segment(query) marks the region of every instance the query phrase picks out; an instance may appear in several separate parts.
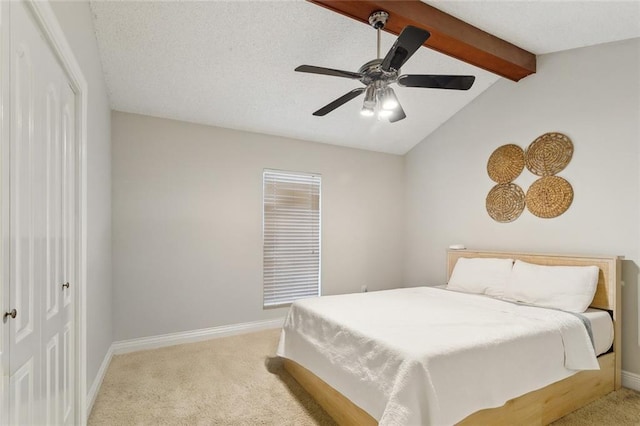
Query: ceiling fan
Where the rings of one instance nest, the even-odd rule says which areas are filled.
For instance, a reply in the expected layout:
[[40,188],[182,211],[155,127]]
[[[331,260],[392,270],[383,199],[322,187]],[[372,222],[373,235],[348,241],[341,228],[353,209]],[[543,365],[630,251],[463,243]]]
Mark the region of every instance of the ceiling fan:
[[386,118],[392,123],[405,119],[406,115],[390,85],[396,83],[400,86],[409,87],[462,90],[467,90],[474,84],[475,76],[437,75],[400,75],[400,69],[406,62],[430,36],[429,32],[423,29],[412,26],[405,27],[385,57],[380,59],[380,37],[389,15],[384,11],[376,11],[370,15],[369,22],[373,28],[377,30],[377,58],[366,63],[356,72],[345,71],[308,65],[301,65],[294,71],[341,77],[358,80],[366,86],[353,90],[314,112],[313,116],[323,116],[334,110],[363,93],[365,96],[361,114],[365,116],[373,116],[377,113],[379,118]]

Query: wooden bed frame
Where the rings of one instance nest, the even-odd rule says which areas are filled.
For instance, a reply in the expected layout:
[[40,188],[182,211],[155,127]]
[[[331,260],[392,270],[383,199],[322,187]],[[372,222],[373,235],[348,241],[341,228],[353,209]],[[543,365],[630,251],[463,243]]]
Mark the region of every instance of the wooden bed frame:
[[[546,425],[587,404],[621,387],[621,257],[615,256],[593,256],[559,255],[461,250],[449,250],[447,258],[447,281],[458,258],[511,258],[542,265],[590,266],[596,264],[600,269],[597,289],[591,307],[609,310],[612,314],[614,325],[614,340],[612,350],[598,357],[600,370],[579,372],[567,378],[508,401],[501,407],[481,410],[470,415],[461,421],[459,425],[527,425],[531,424]],[[305,368],[291,360],[284,359],[284,367],[314,398],[334,419],[340,425],[376,425],[377,421],[366,412]]]

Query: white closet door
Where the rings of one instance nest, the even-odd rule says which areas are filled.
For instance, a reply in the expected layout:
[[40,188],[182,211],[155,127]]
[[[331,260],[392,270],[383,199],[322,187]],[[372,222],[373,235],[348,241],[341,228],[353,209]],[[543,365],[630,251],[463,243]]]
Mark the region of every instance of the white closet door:
[[16,318],[11,320],[9,343],[10,351],[10,423],[19,425],[73,423],[73,299],[72,294],[75,278],[71,274],[76,254],[74,225],[75,221],[74,190],[75,180],[68,175],[75,172],[74,113],[74,98],[62,69],[24,4],[16,2],[11,4],[11,112],[10,269],[10,305],[17,310]]
[[63,250],[62,275],[64,279],[61,304],[60,322],[61,330],[61,356],[60,360],[61,382],[61,422],[66,425],[71,425],[75,423],[73,405],[75,397],[74,380],[74,367],[75,363],[74,352],[75,342],[74,338],[75,320],[74,316],[75,312],[73,303],[78,280],[76,274],[79,256],[78,233],[78,217],[79,207],[77,193],[78,159],[78,153],[75,128],[75,96],[66,80],[63,80],[61,91],[62,95],[62,147],[63,157],[62,190],[63,195],[62,216],[62,232]]
[[11,136],[10,245],[10,305],[17,313],[16,317],[10,320],[10,382],[9,386],[10,412],[10,424],[31,424],[42,420],[37,416],[41,374],[41,335],[36,278],[38,240],[42,240],[42,235],[37,235],[39,194],[36,174],[40,166],[39,162],[36,129],[39,84],[37,71],[40,64],[38,52],[39,36],[21,4],[14,4],[11,9]]
[[[5,112],[0,119],[0,240],[1,244],[0,255],[0,313],[2,317],[0,324],[0,425],[9,424],[9,357],[10,353],[9,339],[11,319],[3,314],[11,309],[9,295],[10,268],[9,243],[10,216],[9,212],[10,188],[10,166],[11,162],[10,149],[12,136],[9,131],[11,118],[9,113]],[[9,36],[9,4],[5,2],[0,2],[0,104],[3,110],[7,111],[11,106],[10,91],[10,73],[11,67],[10,60],[14,53],[10,51]]]
[[42,258],[44,265],[44,273],[39,283],[42,287],[41,300],[43,360],[42,394],[44,424],[59,424],[61,417],[61,370],[60,366],[62,341],[60,332],[62,325],[62,296],[65,277],[63,266],[63,172],[63,149],[61,133],[62,108],[61,95],[61,85],[64,78],[51,54],[40,54],[41,67],[48,71],[42,75],[43,83],[43,115],[37,126],[41,132],[35,133],[42,136],[44,158],[43,204],[44,234],[44,252]]

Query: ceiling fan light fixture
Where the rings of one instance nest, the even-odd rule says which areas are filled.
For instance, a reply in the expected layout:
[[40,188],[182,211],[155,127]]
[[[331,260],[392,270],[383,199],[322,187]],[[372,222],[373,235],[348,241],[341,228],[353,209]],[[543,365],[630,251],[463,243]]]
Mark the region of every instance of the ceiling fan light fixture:
[[364,106],[365,107],[370,109],[373,111],[376,105],[377,100],[376,95],[376,90],[374,86],[372,85],[368,85],[365,91]]
[[392,111],[398,107],[399,103],[395,94],[391,87],[388,86],[382,89],[380,98],[382,103],[382,109],[388,111]]
[[366,105],[363,105],[363,107],[360,112],[362,116],[369,117],[373,116],[375,113],[374,108]]
[[380,109],[378,112],[378,118],[383,119],[381,118],[386,118],[390,117],[393,112],[393,110],[384,109]]

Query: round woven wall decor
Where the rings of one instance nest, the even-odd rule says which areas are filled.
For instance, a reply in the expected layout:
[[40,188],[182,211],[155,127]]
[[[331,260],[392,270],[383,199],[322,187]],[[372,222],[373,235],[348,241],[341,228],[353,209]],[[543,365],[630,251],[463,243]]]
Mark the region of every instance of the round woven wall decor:
[[571,160],[573,152],[573,145],[570,139],[562,133],[553,132],[544,134],[532,142],[527,149],[525,155],[525,163],[528,169],[533,173],[539,176],[548,176],[553,175],[563,170]]
[[529,211],[536,216],[542,218],[553,218],[562,214],[568,209],[572,202],[573,198],[573,189],[569,182],[562,178],[557,176],[547,176],[540,178],[533,183],[528,190],[526,196],[526,205]]
[[487,171],[490,178],[497,183],[507,183],[512,181],[519,176],[524,168],[524,152],[522,148],[513,144],[507,144],[496,149],[491,155],[487,164]]
[[490,216],[496,221],[505,223],[513,221],[518,218],[524,209],[525,203],[525,195],[523,191],[518,185],[511,183],[502,183],[494,186],[487,195],[486,202],[486,209]]

